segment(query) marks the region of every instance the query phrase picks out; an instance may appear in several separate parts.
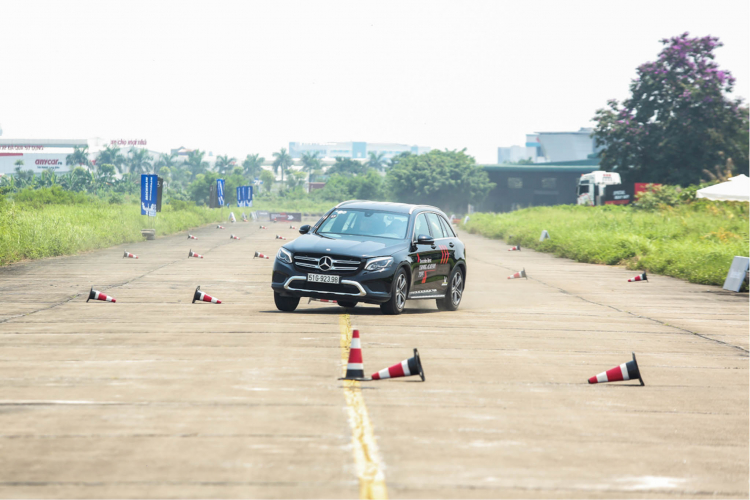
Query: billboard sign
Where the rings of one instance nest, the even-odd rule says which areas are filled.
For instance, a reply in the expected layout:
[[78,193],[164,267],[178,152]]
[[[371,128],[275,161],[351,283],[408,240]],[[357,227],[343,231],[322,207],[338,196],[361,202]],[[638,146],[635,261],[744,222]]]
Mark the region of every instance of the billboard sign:
[[237,207],[252,207],[253,191],[253,186],[240,186],[236,188],[237,192]]
[[141,174],[141,215],[156,216],[157,190],[158,176],[151,174]]
[[281,213],[269,212],[269,219],[272,221],[301,221],[302,213]]

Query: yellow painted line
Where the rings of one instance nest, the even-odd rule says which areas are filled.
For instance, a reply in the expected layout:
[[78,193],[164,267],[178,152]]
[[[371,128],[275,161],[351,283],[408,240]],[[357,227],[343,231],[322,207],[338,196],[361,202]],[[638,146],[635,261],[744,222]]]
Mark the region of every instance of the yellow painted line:
[[[378,448],[361,390],[359,381],[344,380],[344,390],[352,436],[353,453],[360,483],[360,499],[387,499],[387,490]],[[342,363],[342,376],[345,376],[352,333],[350,318],[349,314],[342,314],[339,319],[340,327],[340,344]]]

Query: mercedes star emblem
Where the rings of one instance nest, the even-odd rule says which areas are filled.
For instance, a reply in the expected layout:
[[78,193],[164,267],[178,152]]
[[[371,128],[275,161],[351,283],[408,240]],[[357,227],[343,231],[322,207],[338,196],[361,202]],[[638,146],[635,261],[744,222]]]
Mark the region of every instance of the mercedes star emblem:
[[319,266],[321,270],[326,271],[330,270],[332,267],[332,260],[329,256],[325,256],[319,259]]

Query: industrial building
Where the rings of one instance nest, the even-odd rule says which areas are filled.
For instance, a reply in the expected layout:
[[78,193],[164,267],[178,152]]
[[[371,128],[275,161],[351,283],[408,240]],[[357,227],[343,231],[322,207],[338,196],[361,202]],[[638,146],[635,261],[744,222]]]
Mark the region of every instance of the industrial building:
[[522,160],[530,160],[534,163],[565,162],[587,160],[598,152],[594,140],[591,136],[593,129],[589,128],[582,128],[576,132],[539,132],[526,135],[525,146],[498,147],[498,164],[518,162]]
[[313,153],[317,152],[319,158],[324,158],[331,159],[339,157],[365,160],[369,157],[369,153],[373,152],[377,155],[382,153],[384,159],[388,160],[402,153],[407,152],[414,154],[420,154],[428,152],[433,148],[420,146],[392,143],[373,143],[351,141],[347,142],[308,143],[298,142],[289,142],[289,153],[292,158],[299,159],[305,153]]

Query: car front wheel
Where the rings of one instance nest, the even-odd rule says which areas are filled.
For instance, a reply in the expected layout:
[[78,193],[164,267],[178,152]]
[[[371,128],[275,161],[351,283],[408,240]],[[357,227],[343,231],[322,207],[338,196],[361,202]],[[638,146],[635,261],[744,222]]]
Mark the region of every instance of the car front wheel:
[[400,268],[394,276],[392,284],[391,297],[387,302],[381,304],[380,307],[382,312],[387,315],[399,315],[404,309],[408,293],[408,282],[406,273],[403,268]]
[[463,271],[460,266],[456,266],[452,272],[449,279],[449,286],[444,298],[436,300],[437,306],[439,310],[453,311],[457,310],[461,301],[465,283],[464,278]]
[[300,297],[285,297],[278,293],[274,291],[274,299],[276,307],[281,311],[288,312],[293,312],[297,307],[300,301]]

